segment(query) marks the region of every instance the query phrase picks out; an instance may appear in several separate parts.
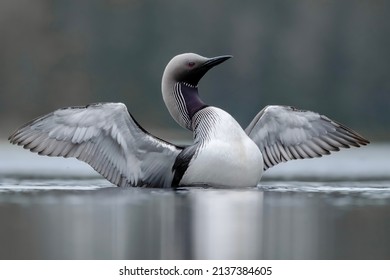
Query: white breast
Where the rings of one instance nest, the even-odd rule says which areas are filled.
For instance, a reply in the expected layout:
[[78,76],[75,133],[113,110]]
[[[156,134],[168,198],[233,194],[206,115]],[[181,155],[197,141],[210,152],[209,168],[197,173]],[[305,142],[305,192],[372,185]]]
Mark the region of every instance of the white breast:
[[191,161],[181,181],[181,185],[194,185],[199,184],[226,187],[252,187],[256,186],[262,176],[263,166],[263,161],[261,153],[256,145],[246,134],[233,117],[221,109],[213,107],[207,107],[196,114],[193,121],[194,123],[195,143],[200,143],[200,148]]

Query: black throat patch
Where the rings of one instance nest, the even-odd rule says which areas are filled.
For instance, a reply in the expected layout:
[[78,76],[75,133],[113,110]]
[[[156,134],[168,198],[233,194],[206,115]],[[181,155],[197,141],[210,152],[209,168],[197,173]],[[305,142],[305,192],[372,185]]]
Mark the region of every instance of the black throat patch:
[[190,119],[195,115],[195,113],[204,108],[208,106],[201,100],[198,92],[198,88],[189,84],[185,83],[180,83],[180,90],[183,96]]

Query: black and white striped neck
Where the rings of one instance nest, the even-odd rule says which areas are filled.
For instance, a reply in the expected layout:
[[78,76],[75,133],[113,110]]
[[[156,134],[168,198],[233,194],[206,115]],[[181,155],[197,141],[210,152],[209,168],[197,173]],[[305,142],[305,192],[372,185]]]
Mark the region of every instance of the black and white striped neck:
[[173,95],[174,95],[180,115],[184,122],[187,129],[192,130],[191,122],[194,115],[200,110],[208,106],[201,100],[198,91],[198,87],[185,82],[177,82],[174,86],[174,90]]

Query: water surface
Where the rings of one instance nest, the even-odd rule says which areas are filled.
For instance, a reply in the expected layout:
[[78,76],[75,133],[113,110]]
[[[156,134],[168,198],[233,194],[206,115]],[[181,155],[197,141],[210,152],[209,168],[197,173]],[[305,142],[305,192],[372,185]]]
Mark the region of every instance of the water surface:
[[75,160],[41,157],[10,145],[0,145],[0,259],[390,259],[390,172],[390,145],[371,145],[362,149],[354,149],[316,160],[296,161],[278,166],[269,170],[258,187],[245,189],[223,189],[185,188],[177,191],[133,188],[117,188],[102,178],[86,165]]

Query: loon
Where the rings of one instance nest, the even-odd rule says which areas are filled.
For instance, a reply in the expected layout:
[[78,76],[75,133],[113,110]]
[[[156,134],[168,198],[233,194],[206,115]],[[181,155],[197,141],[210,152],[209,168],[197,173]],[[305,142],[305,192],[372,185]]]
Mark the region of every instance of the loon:
[[121,186],[164,188],[175,188],[185,186],[239,187],[256,187],[265,171],[273,166],[290,160],[320,157],[350,146],[360,147],[370,142],[349,128],[316,112],[300,110],[290,106],[268,105],[258,113],[245,130],[238,123],[230,114],[219,108],[205,104],[199,96],[198,83],[210,69],[233,57],[228,55],[209,58],[192,53],[184,53],[176,56],[170,60],[163,73],[161,86],[163,99],[170,114],[179,125],[193,132],[193,144],[186,146],[175,145],[152,135],[140,126],[122,103],[96,103],[85,106],[63,108],[30,121],[17,130],[9,137],[9,141],[41,155],[63,157],[73,157],[87,163],[114,185]]

